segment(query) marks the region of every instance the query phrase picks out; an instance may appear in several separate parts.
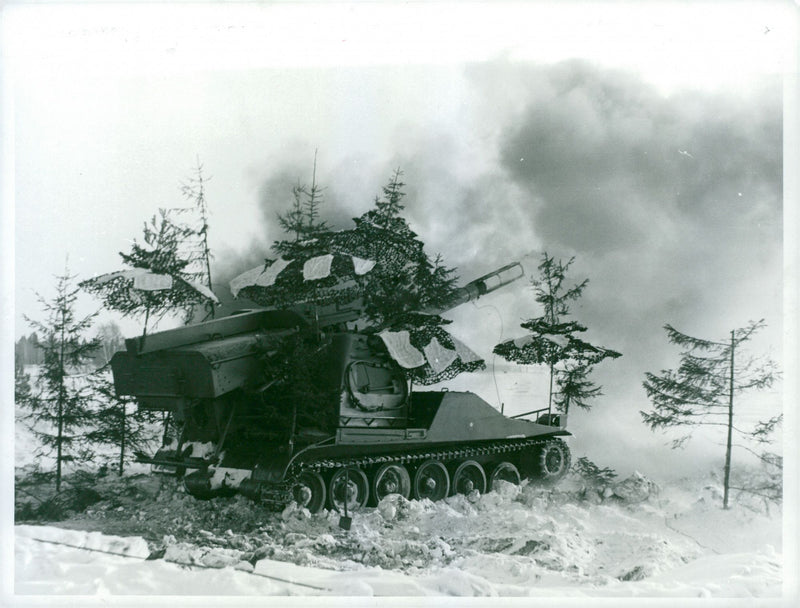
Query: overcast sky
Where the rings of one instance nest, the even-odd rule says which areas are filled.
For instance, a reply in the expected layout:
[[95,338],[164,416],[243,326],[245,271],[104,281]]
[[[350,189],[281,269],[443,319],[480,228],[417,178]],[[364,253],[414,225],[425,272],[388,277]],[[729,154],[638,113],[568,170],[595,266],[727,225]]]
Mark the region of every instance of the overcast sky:
[[[256,264],[280,235],[274,213],[287,208],[292,184],[309,181],[317,149],[317,180],[325,187],[327,220],[341,228],[366,210],[396,167],[404,171],[407,217],[433,254],[440,252],[465,281],[525,255],[533,269],[542,250],[564,259],[575,256],[574,277],[591,279],[574,317],[590,326],[589,340],[622,351],[623,358],[597,368],[605,389],[603,420],[640,428],[637,411],[646,407],[641,374],[677,364],[677,352],[666,344],[663,323],[709,338],[723,338],[731,328],[764,317],[770,325],[761,346],[780,359],[783,309],[783,78],[791,70],[796,14],[789,3],[525,3],[293,5],[99,6],[16,5],[3,13],[3,198],[4,254],[13,243],[14,256],[4,255],[4,318],[8,324],[13,294],[15,336],[31,331],[21,318],[40,314],[34,292],[52,296],[53,276],[68,268],[81,279],[120,268],[120,256],[156,209],[181,204],[179,186],[200,158],[207,174],[215,277],[230,277]],[[519,321],[538,314],[530,292],[521,285],[488,301],[499,312],[467,306],[452,314],[464,333],[482,348],[520,333]],[[86,296],[85,311],[97,305]]]

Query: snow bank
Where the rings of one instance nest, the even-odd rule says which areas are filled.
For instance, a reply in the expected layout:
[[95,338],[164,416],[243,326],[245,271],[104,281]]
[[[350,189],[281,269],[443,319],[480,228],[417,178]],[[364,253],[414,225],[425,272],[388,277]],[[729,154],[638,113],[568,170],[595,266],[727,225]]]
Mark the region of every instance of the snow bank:
[[[483,496],[455,496],[439,502],[409,501],[395,495],[386,498],[376,507],[355,514],[349,533],[338,527],[339,514],[327,511],[314,515],[295,506],[271,517],[252,533],[200,530],[189,540],[168,536],[151,547],[140,537],[125,538],[48,527],[16,526],[16,590],[18,594],[303,595],[351,596],[602,597],[779,597],[782,583],[781,519],[737,508],[724,512],[714,498],[714,488],[688,481],[683,486],[655,489],[651,481],[634,475],[625,496],[615,494],[600,504],[578,499],[578,492],[501,484],[497,491]],[[230,508],[227,502],[204,501],[202,509]],[[190,519],[195,502],[180,501]]]

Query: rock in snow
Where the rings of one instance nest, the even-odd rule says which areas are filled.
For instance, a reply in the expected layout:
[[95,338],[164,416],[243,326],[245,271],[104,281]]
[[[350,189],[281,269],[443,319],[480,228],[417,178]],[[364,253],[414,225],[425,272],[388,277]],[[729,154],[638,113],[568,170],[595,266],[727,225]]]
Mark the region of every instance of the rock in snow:
[[652,497],[658,496],[659,490],[659,486],[637,471],[635,471],[632,475],[623,481],[615,484],[611,488],[613,495],[621,499],[627,503],[640,503]]

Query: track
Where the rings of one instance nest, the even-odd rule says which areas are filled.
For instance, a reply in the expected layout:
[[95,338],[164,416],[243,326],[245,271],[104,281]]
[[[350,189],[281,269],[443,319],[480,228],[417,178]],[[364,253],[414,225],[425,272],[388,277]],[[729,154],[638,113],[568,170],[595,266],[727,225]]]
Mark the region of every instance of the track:
[[[552,437],[538,437],[525,439],[490,442],[465,447],[455,446],[422,449],[394,454],[368,455],[357,457],[327,458],[300,460],[292,463],[286,473],[284,481],[280,483],[261,482],[255,492],[257,501],[277,510],[284,508],[293,500],[292,489],[301,473],[308,471],[324,475],[345,467],[364,469],[385,464],[412,465],[433,459],[443,463],[456,463],[470,459],[480,459],[505,454],[522,458],[525,452],[529,453],[532,463],[536,461],[541,448],[555,444],[561,446],[566,456],[566,461],[563,467],[565,473],[569,468],[569,450],[563,440]],[[536,477],[536,470],[521,470],[522,477]]]

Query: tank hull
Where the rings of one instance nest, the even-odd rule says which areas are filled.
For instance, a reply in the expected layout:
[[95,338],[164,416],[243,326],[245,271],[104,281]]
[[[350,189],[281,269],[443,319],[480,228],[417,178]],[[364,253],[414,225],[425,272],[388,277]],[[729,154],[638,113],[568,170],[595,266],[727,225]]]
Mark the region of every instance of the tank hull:
[[[182,476],[187,490],[199,498],[237,491],[280,508],[292,499],[312,511],[327,507],[348,511],[392,493],[418,498],[440,499],[452,492],[488,491],[499,480],[517,482],[525,476],[547,482],[557,481],[569,468],[569,450],[560,437],[567,436],[566,417],[543,408],[530,412],[534,419],[506,416],[473,392],[411,391],[413,378],[418,385],[448,377],[448,371],[480,370],[481,359],[444,331],[428,334],[417,350],[403,326],[373,327],[361,332],[347,330],[363,313],[359,306],[336,304],[333,310],[256,310],[126,341],[126,351],[115,354],[111,363],[117,394],[136,397],[140,408],[166,412],[175,434],[155,455],[139,454],[139,461],[153,463],[155,470]],[[511,264],[455,290],[450,307],[470,301],[522,277],[520,264]],[[427,366],[434,375],[414,375]]]
[[207,458],[182,456],[175,451],[167,451],[148,461],[184,476],[188,491],[200,498],[237,491],[279,509],[292,499],[292,489],[302,476],[312,473],[328,485],[336,472],[348,468],[361,472],[369,482],[386,466],[402,467],[412,479],[418,474],[422,465],[431,462],[441,463],[449,477],[453,477],[459,466],[468,460],[489,475],[501,466],[517,469],[520,478],[540,478],[542,473],[542,450],[559,449],[564,462],[554,476],[560,477],[569,466],[569,450],[560,438],[569,436],[564,416],[546,418],[551,424],[506,417],[473,392],[415,392],[411,394],[409,413],[406,428],[339,427],[335,433],[311,443],[290,443],[279,445],[265,445],[259,450],[242,453],[234,449],[226,451],[218,461],[213,450]]

